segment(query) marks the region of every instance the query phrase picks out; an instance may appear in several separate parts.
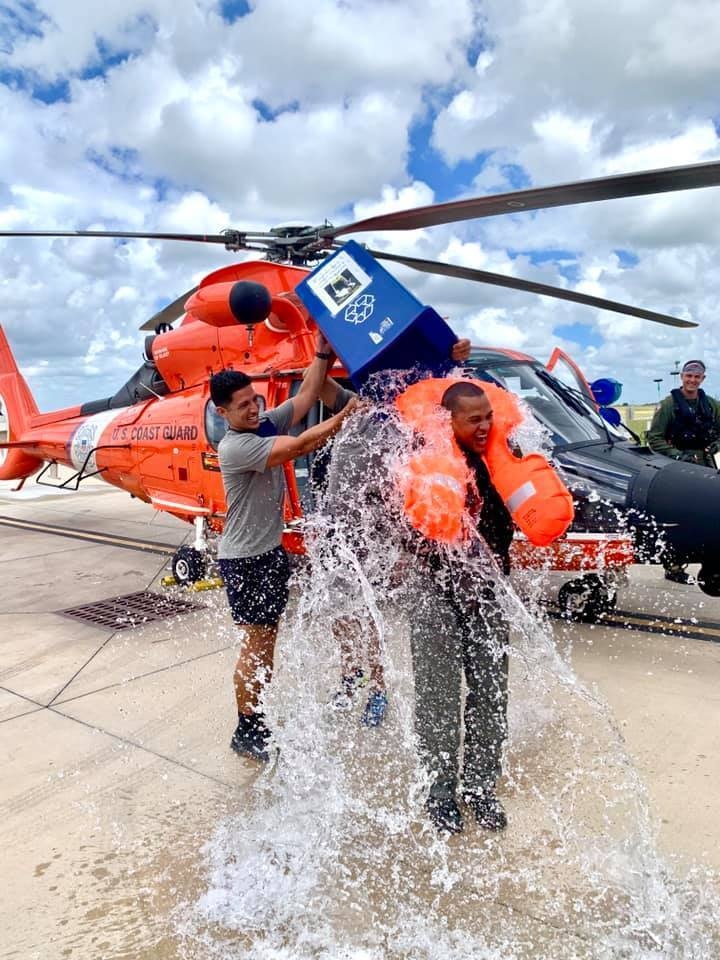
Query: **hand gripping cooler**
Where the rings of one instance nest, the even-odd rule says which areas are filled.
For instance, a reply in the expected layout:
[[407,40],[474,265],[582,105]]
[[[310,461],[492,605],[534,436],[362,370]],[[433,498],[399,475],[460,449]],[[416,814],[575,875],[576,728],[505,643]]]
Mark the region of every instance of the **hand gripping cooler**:
[[449,366],[450,351],[457,338],[442,318],[431,307],[425,307],[356,242],[351,241],[319,265],[295,290],[342,361],[355,387],[361,387],[373,372],[390,369],[405,369],[418,365],[440,376]]

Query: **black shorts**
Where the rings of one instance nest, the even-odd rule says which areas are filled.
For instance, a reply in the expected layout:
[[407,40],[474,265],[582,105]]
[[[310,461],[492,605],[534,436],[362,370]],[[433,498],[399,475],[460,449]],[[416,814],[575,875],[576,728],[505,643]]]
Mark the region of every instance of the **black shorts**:
[[287,604],[290,569],[287,555],[280,545],[273,550],[257,556],[245,558],[219,559],[218,563],[224,582],[233,619],[238,624],[266,626],[276,626]]

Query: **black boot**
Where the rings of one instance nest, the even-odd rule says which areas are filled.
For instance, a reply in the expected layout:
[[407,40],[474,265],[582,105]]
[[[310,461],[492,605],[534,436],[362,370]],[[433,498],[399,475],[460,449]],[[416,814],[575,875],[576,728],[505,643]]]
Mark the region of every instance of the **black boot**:
[[493,831],[500,831],[505,829],[507,825],[507,817],[503,807],[496,795],[494,785],[489,785],[476,792],[466,792],[463,797],[465,804],[473,810],[477,823],[485,829]]
[[426,799],[425,806],[429,817],[439,832],[454,834],[462,832],[464,825],[463,818],[455,798],[439,798],[431,796]]
[[263,714],[250,713],[252,714],[239,714],[237,727],[232,737],[230,745],[233,750],[240,755],[265,762],[269,762],[269,754],[267,750],[267,742],[271,735],[265,724]]

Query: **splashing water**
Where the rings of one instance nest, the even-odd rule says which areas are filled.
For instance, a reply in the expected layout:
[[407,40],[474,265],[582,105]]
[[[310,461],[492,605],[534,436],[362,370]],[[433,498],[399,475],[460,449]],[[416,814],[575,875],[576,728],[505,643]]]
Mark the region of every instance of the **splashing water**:
[[[423,804],[429,782],[418,761],[414,736],[413,676],[410,640],[412,562],[393,510],[389,468],[407,455],[407,438],[389,410],[351,417],[336,442],[336,451],[366,448],[373,441],[384,454],[384,473],[346,476],[347,516],[331,520],[322,508],[307,523],[308,564],[297,575],[301,596],[281,626],[274,679],[265,696],[265,710],[279,755],[253,787],[242,814],[222,823],[205,849],[208,891],[196,902],[177,911],[187,956],[271,960],[368,960],[383,957],[400,960],[619,958],[702,960],[720,955],[716,921],[718,907],[702,874],[676,878],[658,855],[644,788],[625,750],[622,736],[607,706],[576,677],[537,604],[519,595],[494,571],[501,604],[512,627],[509,718],[510,732],[499,793],[508,809],[509,825],[503,835],[484,832],[467,817],[464,834],[442,840],[426,820]],[[361,639],[378,636],[390,702],[384,725],[370,730],[358,722],[367,690],[357,690],[353,711],[340,713],[332,706],[342,667],[332,625],[339,615],[359,621]],[[492,560],[481,551],[476,555],[451,557],[470,576],[487,577]]]

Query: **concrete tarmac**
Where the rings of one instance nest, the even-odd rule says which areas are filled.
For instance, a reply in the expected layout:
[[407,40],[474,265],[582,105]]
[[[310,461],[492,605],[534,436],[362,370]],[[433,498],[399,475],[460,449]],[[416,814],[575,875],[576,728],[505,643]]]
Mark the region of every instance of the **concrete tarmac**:
[[[243,810],[262,770],[228,750],[234,708],[231,678],[238,644],[222,590],[191,595],[196,611],[122,630],[68,619],[59,610],[143,590],[163,591],[158,582],[167,572],[168,556],[112,544],[113,535],[166,546],[192,539],[191,528],[99,483],[73,494],[0,489],[0,517],[108,535],[108,542],[90,542],[49,532],[0,525],[0,569],[4,596],[0,608],[0,834],[3,850],[2,957],[26,960],[36,957],[170,958],[210,956],[190,949],[179,931],[182,905],[202,895],[206,885],[201,849],[223,818]],[[697,866],[720,871],[720,819],[717,798],[720,775],[720,643],[611,627],[556,624],[557,644],[569,650],[575,670],[605,698],[647,791],[650,808],[658,828],[657,847],[681,872]],[[667,584],[658,569],[636,567],[620,596],[619,609],[720,624],[720,601],[705,597],[697,587]],[[538,944],[555,943],[546,956],[595,957],[590,943],[568,950],[568,934],[528,914],[529,957]]]

